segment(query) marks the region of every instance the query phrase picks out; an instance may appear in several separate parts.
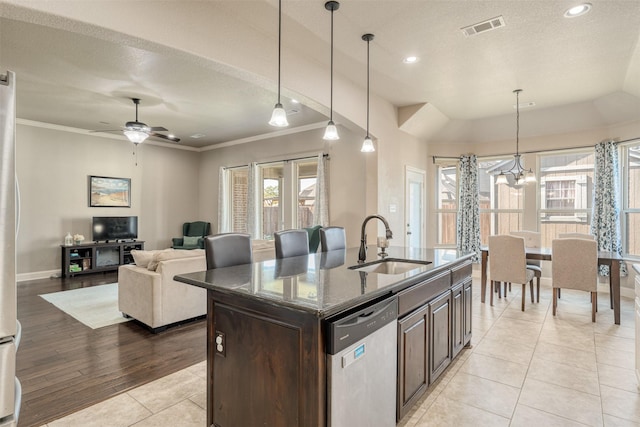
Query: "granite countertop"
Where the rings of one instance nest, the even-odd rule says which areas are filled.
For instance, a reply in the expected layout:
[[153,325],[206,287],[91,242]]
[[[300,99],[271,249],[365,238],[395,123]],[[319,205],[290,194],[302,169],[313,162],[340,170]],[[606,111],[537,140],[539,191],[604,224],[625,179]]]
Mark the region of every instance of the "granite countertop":
[[[387,274],[365,273],[347,268],[357,264],[358,248],[311,254],[307,256],[268,260],[256,263],[178,275],[174,280],[236,296],[253,298],[267,303],[310,312],[321,318],[326,317],[385,294],[395,293],[420,281],[433,273],[444,270],[452,263],[462,259],[471,258],[470,254],[459,253],[455,250],[391,247],[386,249],[390,258],[432,261],[428,265],[416,264],[416,268],[401,274]],[[368,247],[367,262],[379,260],[378,249],[374,244]]]

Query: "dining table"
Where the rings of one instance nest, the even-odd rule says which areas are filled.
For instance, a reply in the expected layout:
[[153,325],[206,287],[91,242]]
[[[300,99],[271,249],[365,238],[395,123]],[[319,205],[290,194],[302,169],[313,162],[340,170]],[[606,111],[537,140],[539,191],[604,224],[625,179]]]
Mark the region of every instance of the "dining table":
[[[598,265],[604,265],[609,266],[610,299],[612,308],[614,311],[614,323],[620,325],[620,262],[623,258],[618,254],[614,252],[604,251],[598,251]],[[487,266],[489,254],[488,246],[481,246],[481,302],[484,303],[487,286]],[[552,252],[551,248],[541,248],[525,247],[525,251],[526,259],[533,260],[552,261]]]

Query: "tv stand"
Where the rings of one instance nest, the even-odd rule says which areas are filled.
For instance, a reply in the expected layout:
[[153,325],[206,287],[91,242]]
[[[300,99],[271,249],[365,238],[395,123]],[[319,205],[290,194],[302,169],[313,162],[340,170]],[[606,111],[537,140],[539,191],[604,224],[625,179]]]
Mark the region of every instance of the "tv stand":
[[61,245],[61,273],[62,277],[72,277],[76,275],[117,270],[120,265],[133,263],[132,250],[144,250],[144,241],[122,242],[113,241],[100,243],[96,242],[84,244],[68,246]]

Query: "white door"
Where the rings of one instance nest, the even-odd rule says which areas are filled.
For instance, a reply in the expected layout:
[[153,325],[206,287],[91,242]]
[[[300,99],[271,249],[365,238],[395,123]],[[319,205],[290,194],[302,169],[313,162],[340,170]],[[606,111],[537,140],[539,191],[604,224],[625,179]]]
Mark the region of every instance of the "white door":
[[424,194],[426,174],[425,171],[408,166],[405,167],[405,205],[406,243],[407,247],[424,247],[426,243],[425,224],[425,198]]

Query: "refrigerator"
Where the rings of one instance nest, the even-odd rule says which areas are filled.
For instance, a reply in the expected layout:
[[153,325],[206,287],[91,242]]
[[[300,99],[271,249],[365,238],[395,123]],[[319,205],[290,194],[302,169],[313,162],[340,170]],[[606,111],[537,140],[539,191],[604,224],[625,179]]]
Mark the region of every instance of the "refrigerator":
[[16,241],[18,212],[15,152],[16,96],[15,73],[8,71],[4,75],[0,70],[0,427],[15,427],[18,422],[21,394],[20,384],[16,377],[16,354],[20,341],[20,325],[17,319],[16,258]]

